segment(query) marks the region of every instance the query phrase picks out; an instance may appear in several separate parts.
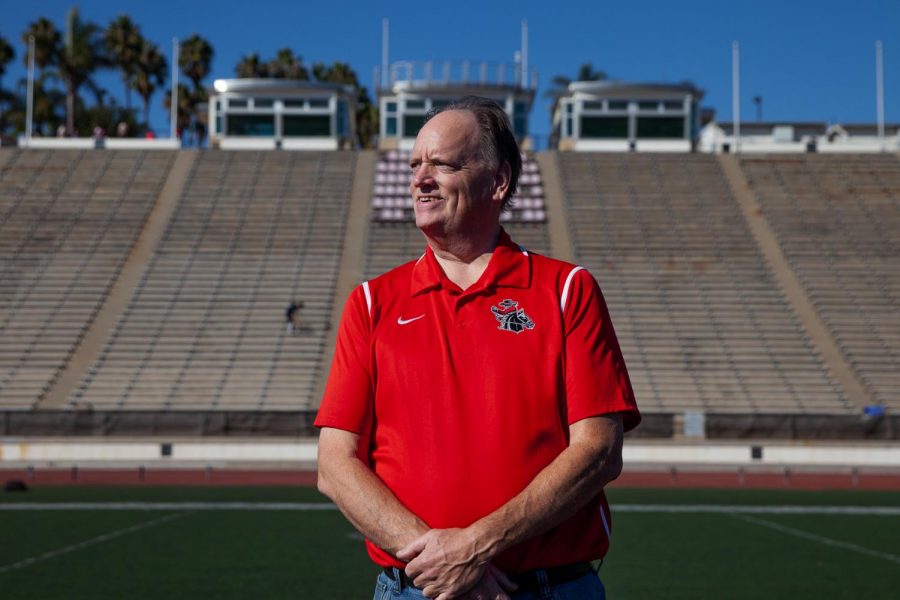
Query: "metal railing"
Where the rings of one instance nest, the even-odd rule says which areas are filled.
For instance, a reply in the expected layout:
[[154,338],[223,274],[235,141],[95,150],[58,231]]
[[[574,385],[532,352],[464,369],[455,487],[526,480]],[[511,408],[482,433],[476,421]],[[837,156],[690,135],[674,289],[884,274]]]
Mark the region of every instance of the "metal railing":
[[536,90],[538,81],[536,69],[529,69],[527,73],[523,73],[522,64],[517,62],[507,62],[463,60],[461,61],[401,61],[391,64],[386,79],[378,66],[375,70],[375,80],[381,83],[382,88],[391,88],[398,83],[419,86],[487,85],[492,86],[508,86]]

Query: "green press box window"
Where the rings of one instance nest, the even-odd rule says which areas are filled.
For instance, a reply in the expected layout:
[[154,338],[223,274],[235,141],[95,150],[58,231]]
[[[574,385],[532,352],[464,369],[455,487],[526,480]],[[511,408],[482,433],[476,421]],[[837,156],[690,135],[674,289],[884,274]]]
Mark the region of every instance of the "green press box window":
[[327,137],[331,135],[331,127],[330,116],[326,115],[307,116],[299,115],[283,115],[283,135],[286,137]]
[[674,118],[639,118],[637,124],[637,137],[640,139],[683,139],[685,136],[685,128],[684,119],[680,117]]
[[415,137],[425,122],[425,115],[406,115],[403,120],[403,127],[404,137]]
[[227,117],[227,135],[234,136],[271,137],[275,135],[275,124],[273,115],[256,115],[244,114],[240,115],[230,114]]
[[525,115],[519,115],[517,114],[513,120],[514,128],[514,135],[519,136],[525,136],[527,132],[526,117]]
[[580,137],[586,139],[628,139],[628,117],[603,117],[583,116],[580,121],[581,125]]

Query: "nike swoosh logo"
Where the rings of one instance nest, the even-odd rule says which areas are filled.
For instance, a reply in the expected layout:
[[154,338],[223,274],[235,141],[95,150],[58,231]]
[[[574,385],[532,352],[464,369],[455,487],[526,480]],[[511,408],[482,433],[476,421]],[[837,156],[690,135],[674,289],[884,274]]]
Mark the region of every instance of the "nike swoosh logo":
[[402,317],[398,317],[397,321],[398,325],[404,325],[412,322],[422,318],[426,315],[424,314],[408,319],[403,319]]

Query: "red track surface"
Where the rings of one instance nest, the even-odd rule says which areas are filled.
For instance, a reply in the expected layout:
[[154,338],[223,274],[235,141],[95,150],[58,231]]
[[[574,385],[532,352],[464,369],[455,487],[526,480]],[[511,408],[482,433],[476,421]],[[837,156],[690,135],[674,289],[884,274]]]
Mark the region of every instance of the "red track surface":
[[[30,485],[121,485],[176,486],[199,485],[222,486],[315,486],[316,475],[315,471],[253,470],[122,469],[118,470],[96,469],[36,469],[32,471],[18,469],[14,470],[0,470],[0,482],[16,479],[24,481]],[[900,473],[813,473],[792,471],[756,473],[671,470],[667,471],[627,471],[612,485],[616,487],[645,487],[787,489],[820,490],[829,489],[900,490]]]

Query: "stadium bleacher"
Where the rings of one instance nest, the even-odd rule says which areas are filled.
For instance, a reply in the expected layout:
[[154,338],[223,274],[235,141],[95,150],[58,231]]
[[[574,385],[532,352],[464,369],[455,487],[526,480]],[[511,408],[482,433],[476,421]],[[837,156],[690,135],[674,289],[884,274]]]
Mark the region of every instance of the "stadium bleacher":
[[102,301],[153,205],[175,153],[130,151],[114,152],[31,150],[12,150],[0,173],[4,193],[0,197],[0,262],[2,266],[0,296],[0,408],[29,408],[37,404],[66,361]]
[[[319,374],[341,248],[354,160],[352,154],[321,152],[221,152],[200,155],[169,226],[130,305],[124,311],[104,350],[69,402],[89,402],[95,408],[161,409],[233,409],[297,410],[314,406],[313,394]],[[291,300],[303,300],[298,336],[287,333],[283,311]]]
[[793,270],[799,278],[830,332],[876,402],[895,411],[900,407],[900,317],[900,171],[896,157],[889,155],[765,155],[743,157],[741,166]]
[[[315,411],[323,379],[324,355],[334,332],[335,283],[341,276],[361,282],[421,255],[425,242],[413,222],[407,194],[408,156],[398,150],[379,153],[363,180],[355,181],[359,154],[352,152],[198,151],[163,232],[151,250],[144,272],[100,349],[65,400],[66,409],[165,414],[192,411],[205,413]],[[517,203],[502,223],[516,240],[532,251],[550,255],[549,214],[563,214],[575,260],[589,269],[604,289],[642,409],[646,414],[827,415],[855,418],[861,411],[833,377],[768,265],[715,155],[555,153],[553,181],[560,181],[562,206],[548,210],[541,170],[529,154]],[[40,414],[47,391],[80,345],[142,231],[180,154],[166,151],[5,150],[0,166],[0,269],[0,411]],[[900,325],[896,317],[900,294],[900,163],[895,156],[763,156],[741,157],[739,165],[784,255],[843,354],[876,402],[897,410]],[[361,262],[352,274],[339,273],[349,222],[365,233]],[[285,331],[284,309],[292,299],[305,302],[296,336]],[[348,211],[352,189],[371,190],[370,206],[355,216]]]
[[760,413],[850,413],[856,410],[829,376],[767,270],[714,156],[690,154],[559,154],[559,164],[576,258],[594,274],[604,291],[643,410],[669,412],[690,411]]

